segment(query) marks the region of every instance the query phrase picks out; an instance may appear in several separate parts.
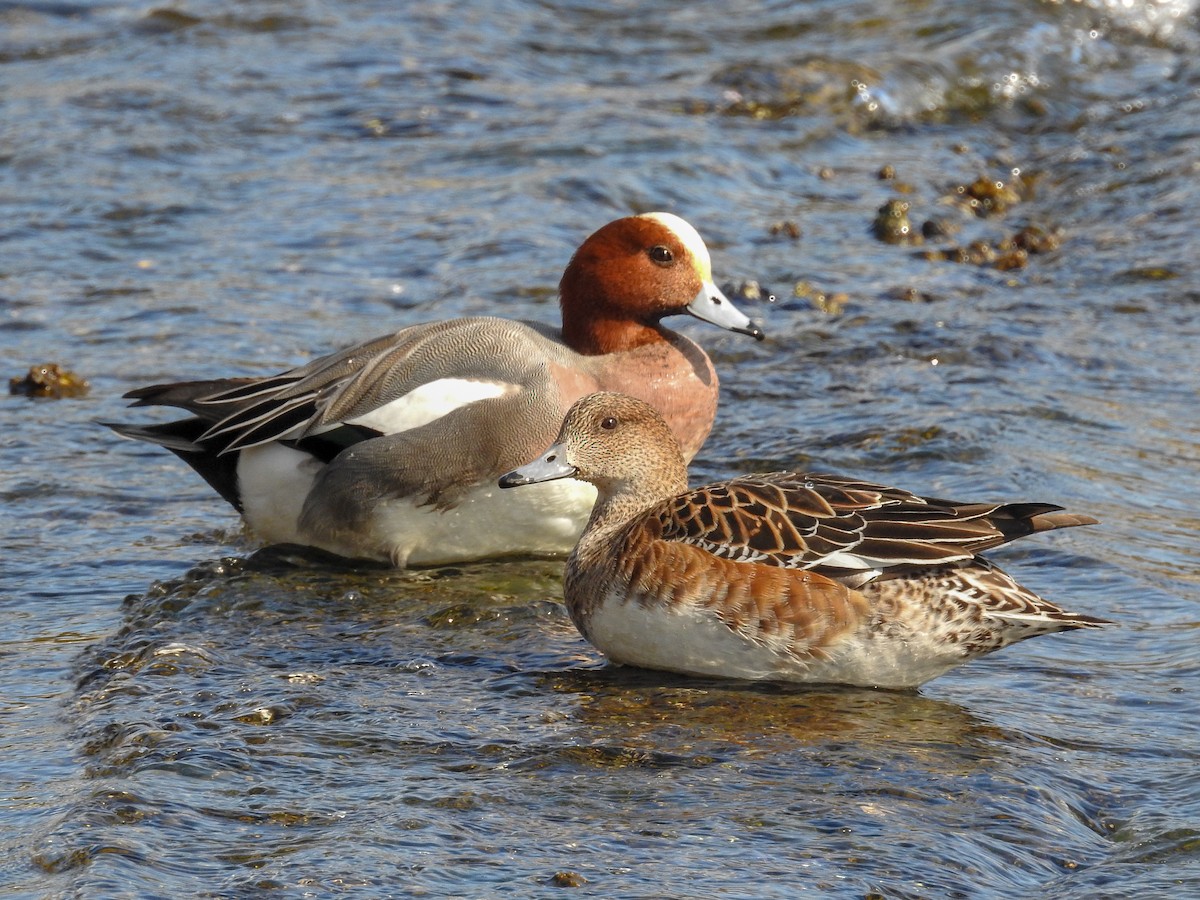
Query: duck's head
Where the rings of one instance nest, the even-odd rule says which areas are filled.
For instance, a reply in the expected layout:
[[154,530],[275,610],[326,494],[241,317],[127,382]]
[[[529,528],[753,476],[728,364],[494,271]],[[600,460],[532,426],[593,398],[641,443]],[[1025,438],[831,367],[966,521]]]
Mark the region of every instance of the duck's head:
[[572,258],[559,284],[565,342],[577,351],[586,354],[617,352],[663,338],[657,327],[662,317],[687,313],[732,331],[744,333],[762,341],[764,333],[725,296],[713,281],[710,255],[700,235],[687,221],[671,213],[658,212],[623,218],[610,222],[587,238]]
[[627,395],[613,392],[597,392],[584,397],[574,403],[567,413],[554,444],[535,460],[503,476],[498,484],[504,488],[571,477],[595,484],[602,496],[635,492],[650,501],[684,491],[687,485],[686,466],[677,440],[667,423],[651,405]]

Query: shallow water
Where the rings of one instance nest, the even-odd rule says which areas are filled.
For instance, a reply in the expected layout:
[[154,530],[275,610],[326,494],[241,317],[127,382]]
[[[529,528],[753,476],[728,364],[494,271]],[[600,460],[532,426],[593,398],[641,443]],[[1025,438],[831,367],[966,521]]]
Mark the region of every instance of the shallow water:
[[[968,2],[757,4],[731,15],[725,3],[311,3],[7,3],[0,6],[0,347],[11,377],[53,359],[91,380],[88,397],[56,401],[5,397],[0,476],[5,515],[0,587],[6,625],[0,641],[0,892],[10,896],[228,896],[258,893],[525,897],[562,892],[555,878],[593,896],[1179,897],[1200,893],[1200,716],[1197,711],[1200,494],[1200,292],[1195,225],[1200,193],[1200,78],[1194,2],[1000,2],[984,17]],[[693,467],[696,480],[786,466],[847,472],[942,496],[1047,500],[1100,517],[1102,526],[1034,538],[995,555],[1025,583],[1069,607],[1118,621],[1119,628],[1029,641],[907,693],[746,687],[610,669],[576,634],[561,605],[558,562],[522,561],[405,573],[337,568],[256,550],[230,510],[169,454],[121,440],[94,422],[125,417],[121,392],[158,379],[272,372],[330,348],[430,318],[485,312],[553,321],[555,282],[576,243],[605,220],[650,208],[680,212],[708,239],[719,281],[755,281],[778,302],[740,301],[771,335],[764,344],[683,322],[716,360],[724,385],[718,425]],[[1029,225],[1061,242],[1018,268],[922,258],[926,251],[1004,240]],[[954,233],[911,247],[871,235],[878,208],[905,199],[913,229],[938,218]],[[1000,208],[976,216],[959,190],[982,176],[1021,189]]]

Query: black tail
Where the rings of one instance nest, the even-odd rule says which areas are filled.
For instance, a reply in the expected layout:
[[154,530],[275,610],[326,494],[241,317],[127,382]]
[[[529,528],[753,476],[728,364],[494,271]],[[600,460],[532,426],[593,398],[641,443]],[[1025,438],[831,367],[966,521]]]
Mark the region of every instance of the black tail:
[[198,444],[197,439],[207,430],[208,425],[197,417],[155,425],[135,425],[105,422],[101,423],[123,436],[156,444],[171,451],[196,471],[211,487],[241,513],[243,509],[238,488],[237,470],[239,454],[235,452],[220,454]]

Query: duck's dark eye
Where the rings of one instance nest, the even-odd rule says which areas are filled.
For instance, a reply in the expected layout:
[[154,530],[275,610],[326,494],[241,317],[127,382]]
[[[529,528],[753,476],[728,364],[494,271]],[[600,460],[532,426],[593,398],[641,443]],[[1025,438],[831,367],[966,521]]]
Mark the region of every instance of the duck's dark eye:
[[605,430],[614,430],[617,426],[617,421],[615,417],[608,416],[601,420],[600,427]]
[[656,245],[648,250],[650,258],[656,263],[662,265],[667,265],[673,262],[673,253],[669,248],[663,245]]

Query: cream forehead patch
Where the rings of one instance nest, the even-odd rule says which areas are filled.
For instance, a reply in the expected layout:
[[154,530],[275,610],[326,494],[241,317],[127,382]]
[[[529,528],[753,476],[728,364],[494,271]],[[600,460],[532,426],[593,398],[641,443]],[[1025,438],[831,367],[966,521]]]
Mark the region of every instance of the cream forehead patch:
[[689,251],[696,263],[698,271],[705,280],[711,280],[711,260],[707,248],[699,234],[693,226],[681,217],[667,212],[654,212],[641,216],[658,222],[674,233]]

